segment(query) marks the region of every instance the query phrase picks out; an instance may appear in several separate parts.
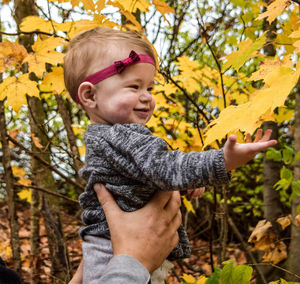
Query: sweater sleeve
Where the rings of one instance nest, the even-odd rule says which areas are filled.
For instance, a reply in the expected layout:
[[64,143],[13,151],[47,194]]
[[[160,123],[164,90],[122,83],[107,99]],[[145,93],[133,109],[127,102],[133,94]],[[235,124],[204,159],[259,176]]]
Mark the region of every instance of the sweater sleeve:
[[[114,125],[104,134],[108,137],[103,137],[106,143],[105,150],[101,152],[113,168],[127,177],[144,182],[151,183],[162,190],[182,190],[195,188],[205,185],[215,185],[229,183],[229,177],[225,169],[223,150],[214,150],[202,152],[194,152],[186,153],[177,150],[173,151],[169,151],[166,142],[161,138],[151,135],[150,131],[143,126],[139,125],[134,125],[135,129],[130,125]],[[103,148],[103,140],[95,142],[93,146]]]
[[117,255],[112,258],[106,268],[104,273],[100,279],[98,284],[121,284],[125,283],[136,284],[145,284],[149,282],[150,278],[149,272],[147,270],[141,263],[134,258],[128,255]]

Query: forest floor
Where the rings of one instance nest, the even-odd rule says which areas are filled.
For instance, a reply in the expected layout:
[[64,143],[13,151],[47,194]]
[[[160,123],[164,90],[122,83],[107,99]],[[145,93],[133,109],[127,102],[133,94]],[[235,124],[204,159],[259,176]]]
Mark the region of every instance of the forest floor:
[[[195,239],[191,241],[192,251],[192,255],[190,258],[174,262],[174,267],[170,273],[167,280],[167,284],[176,284],[183,280],[181,277],[184,273],[193,275],[196,279],[201,275],[207,275],[211,274],[209,246],[209,242],[199,239]],[[81,246],[81,242],[78,234],[78,230],[81,225],[78,217],[70,216],[65,214],[61,216],[70,259],[71,268],[74,273],[82,257]],[[30,209],[26,209],[18,211],[19,235],[21,243],[22,275],[22,279],[24,283],[29,283],[30,275]],[[4,203],[0,204],[0,256],[7,264],[9,268],[13,268],[12,252],[10,244],[10,234],[8,216],[8,207]],[[40,224],[40,251],[38,260],[38,264],[40,269],[40,283],[51,283],[50,274],[50,256],[44,223],[41,217]],[[231,243],[226,249],[226,259],[235,258],[235,263],[242,264],[247,262],[244,252],[239,247],[239,245]],[[213,255],[214,263],[217,263],[217,256]],[[215,246],[214,249],[219,250]]]

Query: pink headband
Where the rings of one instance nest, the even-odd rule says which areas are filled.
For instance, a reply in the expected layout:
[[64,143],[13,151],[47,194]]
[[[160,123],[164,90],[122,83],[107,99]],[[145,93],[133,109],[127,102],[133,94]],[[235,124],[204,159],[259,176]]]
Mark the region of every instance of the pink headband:
[[[137,54],[135,51],[131,50],[129,57],[123,60],[119,61],[115,61],[114,64],[110,65],[110,66],[95,73],[87,77],[83,82],[89,82],[93,84],[94,85],[99,82],[105,79],[118,73],[119,74],[123,72],[128,66],[138,63],[149,63],[155,66],[156,66],[155,62],[152,57],[146,54]],[[76,99],[77,103],[81,103],[78,96],[78,92],[76,95]]]

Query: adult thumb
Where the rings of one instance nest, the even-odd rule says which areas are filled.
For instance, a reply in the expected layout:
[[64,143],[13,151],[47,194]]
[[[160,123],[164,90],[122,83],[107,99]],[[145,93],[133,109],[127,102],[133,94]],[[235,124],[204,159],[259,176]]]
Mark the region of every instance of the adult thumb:
[[103,209],[107,219],[111,218],[109,217],[112,216],[116,216],[117,213],[120,212],[120,208],[119,208],[110,192],[109,192],[103,184],[99,184],[99,183],[94,185],[94,189],[97,195],[98,200],[102,206]]

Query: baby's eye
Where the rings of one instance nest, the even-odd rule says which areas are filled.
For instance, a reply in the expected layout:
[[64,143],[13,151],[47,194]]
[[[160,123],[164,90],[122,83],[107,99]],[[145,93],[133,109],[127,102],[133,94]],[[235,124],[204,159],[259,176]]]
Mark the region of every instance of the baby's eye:
[[147,90],[148,92],[152,92],[153,91],[153,87],[149,87]]
[[137,89],[140,87],[137,85],[131,85],[129,86],[128,87],[128,88]]

